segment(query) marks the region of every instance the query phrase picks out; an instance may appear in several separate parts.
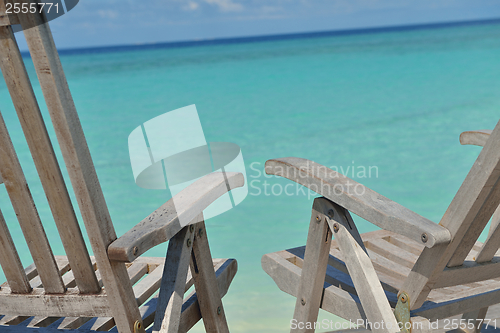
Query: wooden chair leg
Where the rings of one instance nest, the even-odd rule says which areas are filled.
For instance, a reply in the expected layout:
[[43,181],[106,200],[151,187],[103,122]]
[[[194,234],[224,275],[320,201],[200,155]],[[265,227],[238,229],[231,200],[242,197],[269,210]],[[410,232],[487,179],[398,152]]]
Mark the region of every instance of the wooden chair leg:
[[158,300],[153,328],[153,332],[160,332],[177,333],[179,329],[179,325],[181,314],[186,281],[193,244],[194,232],[190,230],[190,226],[186,226],[172,238],[169,242],[161,285]]
[[[488,308],[489,307],[487,307],[479,309],[463,314],[462,319],[466,321],[467,328],[462,330],[466,332],[467,333],[479,333],[481,330],[482,324],[484,319],[485,319]],[[474,324],[474,328],[469,328],[469,321]]]
[[340,251],[341,251],[346,265],[368,320],[372,324],[370,328],[372,332],[400,332],[399,327],[387,298],[374,268],[370,259],[366,252],[360,236],[348,211],[341,207],[335,205],[333,218],[328,220],[330,227],[334,232],[334,236],[338,242]]
[[319,310],[321,303],[332,235],[331,231],[326,220],[328,213],[331,208],[330,202],[324,198],[318,198],[314,200],[305,253],[296,304],[291,329],[292,333],[314,332]]
[[194,231],[195,235],[191,259],[191,270],[194,280],[194,284],[205,329],[207,333],[229,333],[228,327],[223,306],[221,297],[217,283],[204,222],[202,217],[200,222],[194,225]]

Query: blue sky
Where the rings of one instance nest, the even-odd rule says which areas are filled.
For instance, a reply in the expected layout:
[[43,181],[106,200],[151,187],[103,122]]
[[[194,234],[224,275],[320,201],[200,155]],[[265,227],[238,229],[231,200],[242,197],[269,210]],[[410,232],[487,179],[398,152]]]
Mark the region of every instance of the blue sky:
[[[500,18],[500,0],[494,0],[80,0],[79,4],[67,14],[50,23],[58,48],[68,48],[146,43],[287,33],[345,29],[468,20]],[[20,48],[26,49],[22,42]]]

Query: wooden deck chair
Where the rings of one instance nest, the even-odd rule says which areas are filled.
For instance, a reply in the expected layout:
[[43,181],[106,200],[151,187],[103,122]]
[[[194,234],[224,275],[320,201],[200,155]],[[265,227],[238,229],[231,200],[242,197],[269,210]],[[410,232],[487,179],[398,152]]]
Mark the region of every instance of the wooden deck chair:
[[[500,303],[500,256],[497,251],[500,245],[500,212],[497,208],[500,201],[500,121],[493,131],[464,132],[461,137],[461,143],[485,145],[439,224],[433,222],[334,171],[314,162],[298,158],[273,159],[266,162],[266,172],[293,180],[323,196],[314,200],[306,246],[264,255],[262,259],[262,267],[274,280],[280,289],[296,297],[296,304],[290,332],[314,332],[320,308],[339,316],[374,332],[425,331],[436,328],[436,320],[459,315],[463,321],[448,322],[468,333],[478,332],[489,306]],[[351,216],[351,212],[383,229],[360,235]],[[476,241],[492,216],[490,234],[483,245]]]
[[[0,288],[0,332],[52,332],[64,328],[64,332],[94,330],[117,330],[122,333],[143,332],[154,322],[153,331],[172,332],[187,332],[202,316],[207,332],[228,332],[227,325],[221,298],[226,292],[237,270],[236,261],[231,259],[212,259],[201,212],[217,198],[231,189],[243,185],[243,176],[238,173],[227,173],[225,181],[221,174],[213,173],[202,178],[178,194],[175,209],[171,199],[120,238],[115,233],[114,229],[50,30],[44,14],[6,15],[6,0],[0,0],[0,67],[8,88],[67,256],[54,256],[48,241],[20,164],[3,119],[0,114],[0,174],[35,264],[24,269],[4,218],[0,213],[0,263],[7,280]],[[82,216],[94,255],[89,255],[32,87],[11,26],[18,23],[22,26],[58,141]],[[166,259],[140,257],[146,250],[169,240]],[[195,291],[184,299],[184,293],[194,284]],[[183,221],[193,221],[185,226],[180,225],[181,216]]]

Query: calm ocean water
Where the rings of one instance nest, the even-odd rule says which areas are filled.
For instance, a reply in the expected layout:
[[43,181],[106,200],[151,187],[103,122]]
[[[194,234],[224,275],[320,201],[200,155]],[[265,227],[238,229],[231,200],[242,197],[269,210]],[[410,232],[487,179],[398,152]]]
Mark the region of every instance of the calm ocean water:
[[[305,157],[338,169],[375,190],[432,220],[438,222],[479,152],[478,147],[460,146],[458,136],[464,130],[493,128],[500,117],[500,23],[358,34],[175,48],[122,48],[113,52],[75,51],[62,55],[62,60],[117,233],[121,235],[169,198],[165,191],[141,189],[135,185],[128,156],[127,137],[134,128],[153,117],[190,104],[197,105],[207,141],[229,141],[240,145],[246,163],[249,188],[248,198],[234,209],[206,222],[214,257],[235,257],[239,264],[239,271],[224,301],[231,332],[283,332],[288,330],[295,302],[292,297],[281,292],[261,268],[260,259],[263,254],[305,244],[313,196],[294,187],[291,195],[280,194],[279,188],[290,182],[261,175],[266,159],[289,156]],[[9,128],[41,216],[56,254],[64,253],[34,168],[3,79],[0,83],[0,108]],[[32,262],[4,188],[0,189],[1,207],[25,265]],[[165,256],[166,247],[165,243],[147,253],[152,256]],[[374,226],[358,218],[358,228],[362,231],[376,230]],[[333,316],[322,313],[320,319],[338,320]],[[46,107],[41,105],[43,114],[49,122]],[[31,64],[27,70],[34,78],[34,71]],[[34,90],[42,98],[39,85]],[[199,323],[196,332],[204,331]]]

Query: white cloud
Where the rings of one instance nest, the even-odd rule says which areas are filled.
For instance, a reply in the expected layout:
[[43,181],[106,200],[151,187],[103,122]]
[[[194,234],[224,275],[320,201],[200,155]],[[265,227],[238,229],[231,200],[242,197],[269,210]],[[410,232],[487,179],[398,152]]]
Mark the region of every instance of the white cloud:
[[196,2],[192,1],[188,1],[188,3],[182,8],[185,10],[193,11],[198,9],[199,8],[199,4]]
[[112,19],[118,17],[118,12],[113,10],[98,10],[97,13],[101,18]]
[[209,4],[218,6],[221,11],[225,12],[229,12],[242,11],[243,9],[243,5],[239,3],[232,2],[232,0],[204,0],[205,2]]

